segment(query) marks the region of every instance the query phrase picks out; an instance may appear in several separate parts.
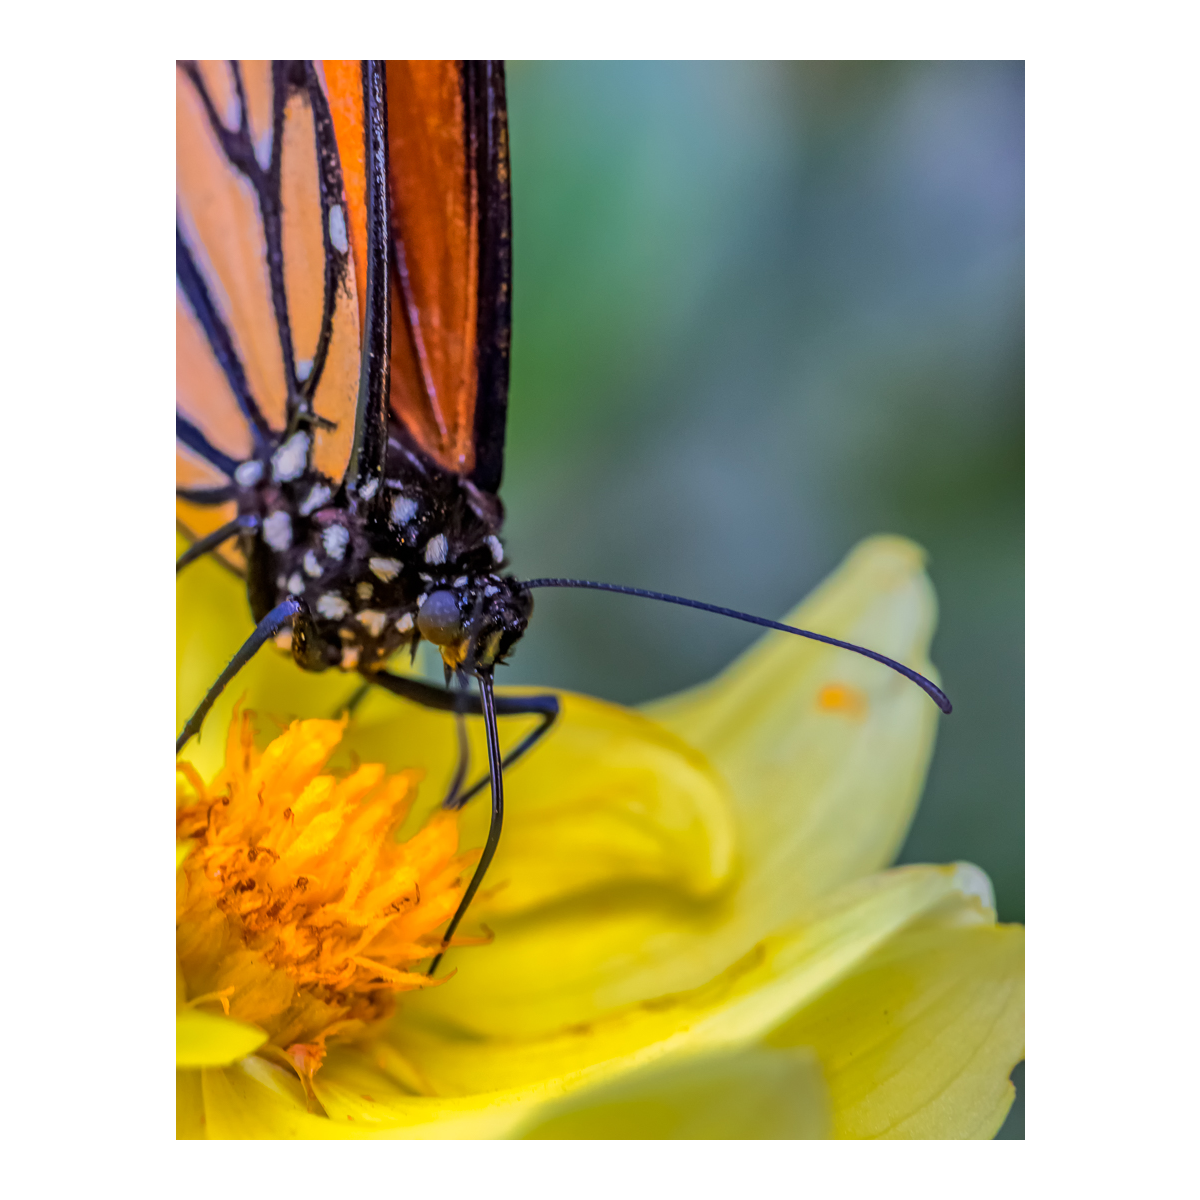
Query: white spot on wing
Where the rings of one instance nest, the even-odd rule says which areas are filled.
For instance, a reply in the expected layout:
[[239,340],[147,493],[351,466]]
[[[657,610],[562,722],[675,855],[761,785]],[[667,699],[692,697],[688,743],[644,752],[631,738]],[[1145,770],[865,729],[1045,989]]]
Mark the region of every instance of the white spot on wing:
[[356,593],[359,598],[365,601],[371,600],[373,593],[373,585],[368,581],[361,581],[356,586]]
[[425,562],[432,564],[440,564],[446,561],[448,550],[448,540],[444,534],[437,534],[426,544],[424,555]]
[[304,579],[299,571],[292,573],[288,580],[288,590],[291,595],[299,595],[303,593],[305,585]]
[[324,593],[318,598],[316,607],[319,614],[331,620],[340,620],[346,616],[350,609],[349,603],[342,597],[334,593]]
[[299,477],[306,469],[310,438],[306,432],[301,431],[296,433],[279,447],[272,457],[272,475],[276,482],[283,482],[293,480]]
[[400,617],[396,623],[397,630],[402,633],[408,633],[413,627],[414,623],[412,614],[406,612]]
[[375,494],[378,489],[379,483],[378,478],[371,478],[359,491],[359,495],[362,499],[367,500],[371,499]]
[[292,541],[292,530],[291,519],[288,512],[272,512],[262,523],[263,536],[268,545],[277,551],[284,551],[290,548]]
[[463,587],[468,583],[468,577],[464,575],[458,577],[453,581],[452,586],[456,588]]
[[231,131],[237,131],[241,124],[241,107],[240,98],[232,79],[232,69],[227,62],[223,67],[229,79],[225,111],[223,115],[223,121],[227,129]]
[[304,570],[310,577],[317,578],[322,574],[322,569],[314,551],[310,549],[304,554],[303,565]]
[[358,665],[360,654],[360,647],[353,645],[343,647],[340,665],[342,669],[347,671],[356,669]]
[[495,563],[498,564],[502,562],[504,557],[504,549],[498,538],[495,535],[491,535],[485,540],[490,550]]
[[358,620],[369,632],[375,638],[380,637],[387,623],[387,617],[385,613],[375,610],[362,610],[357,615]]
[[392,501],[391,512],[391,518],[397,524],[403,525],[409,521],[416,515],[419,506],[417,501],[409,497],[398,496]]
[[254,148],[255,158],[263,171],[269,170],[271,163],[272,139],[272,131],[269,127],[260,137]]
[[340,205],[334,205],[330,208],[328,221],[330,240],[335,249],[342,254],[346,254],[348,250],[348,243],[347,230],[344,211]]
[[334,524],[329,526],[323,531],[322,538],[324,549],[330,558],[339,561],[343,559],[349,540],[349,532],[345,527],[339,524]]
[[302,383],[307,381],[311,374],[314,364],[312,358],[296,361],[295,370],[297,380]]
[[238,485],[244,488],[251,488],[261,480],[263,473],[263,463],[258,460],[250,460],[240,464],[235,470],[234,477]]
[[382,557],[372,557],[369,561],[368,565],[373,574],[383,582],[389,582],[400,573],[401,565],[398,560]]

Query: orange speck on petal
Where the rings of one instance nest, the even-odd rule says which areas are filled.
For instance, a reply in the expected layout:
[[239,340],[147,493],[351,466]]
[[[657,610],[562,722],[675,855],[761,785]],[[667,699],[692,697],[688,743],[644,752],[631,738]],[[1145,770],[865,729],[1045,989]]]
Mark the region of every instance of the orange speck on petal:
[[856,720],[862,720],[867,715],[869,704],[866,694],[859,689],[844,683],[830,683],[823,686],[817,694],[817,708],[823,711],[841,714]]

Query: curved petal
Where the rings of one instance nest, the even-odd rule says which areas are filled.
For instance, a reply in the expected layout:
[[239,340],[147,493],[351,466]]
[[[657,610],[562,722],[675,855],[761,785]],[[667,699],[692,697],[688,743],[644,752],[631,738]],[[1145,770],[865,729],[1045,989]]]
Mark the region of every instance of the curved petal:
[[355,1131],[347,1136],[456,1139],[508,1137],[545,1104],[554,1102],[562,1093],[562,1085],[556,1081],[539,1080],[522,1087],[457,1096],[417,1095],[396,1080],[414,1069],[385,1044],[368,1049],[344,1048],[332,1052],[325,1066],[314,1078],[314,1088],[329,1117]]
[[[914,684],[886,667],[848,651],[771,631],[712,682],[644,707],[647,714],[702,751],[729,782],[736,798],[748,878],[767,928],[840,885],[886,866],[899,850],[919,800],[941,713]],[[936,622],[936,602],[919,547],[900,537],[880,536],[864,540],[812,595],[783,619],[787,623],[871,648],[937,679],[926,655]]]
[[[409,1065],[411,1086],[446,1096],[527,1086],[546,1079],[569,1080],[581,1072],[612,1070],[621,1059],[637,1064],[676,1050],[745,1045],[762,1037],[826,989],[832,987],[909,924],[953,896],[975,890],[974,877],[953,867],[904,867],[847,886],[806,919],[759,942],[735,964],[711,971],[696,989],[674,993],[659,991],[652,1000],[622,1006],[600,1005],[593,1020],[571,1023],[564,1019],[545,1030],[505,1004],[501,1023],[477,1006],[463,1009],[428,1004],[430,993],[406,995],[401,1016],[388,1028],[387,1039]],[[528,970],[545,974],[548,965],[536,957],[525,964]],[[555,1011],[556,998],[550,993],[543,999],[543,1014]]]
[[307,1109],[303,1090],[296,1076],[255,1056],[224,1069],[205,1069],[201,1074],[207,1138],[222,1140],[257,1139],[327,1139],[354,1135],[353,1131],[342,1133],[340,1124]]
[[835,1138],[994,1138],[1013,1101],[1010,1071],[1024,1056],[1024,929],[1016,925],[996,925],[968,897],[958,897],[900,933],[835,986],[769,1036],[772,1046],[811,1046],[820,1058],[828,1080],[834,1113]]
[[753,1046],[733,1051],[721,1051],[652,1065],[599,1087],[571,1096],[538,1112],[515,1136],[530,1139],[814,1139],[828,1136],[829,1118],[826,1091],[815,1057],[798,1050],[782,1051]]
[[267,1041],[268,1035],[259,1028],[231,1018],[193,1008],[180,1011],[177,1015],[177,1067],[191,1068],[228,1065],[252,1053]]
[[[730,878],[734,860],[733,804],[723,781],[696,750],[638,713],[584,696],[558,692],[562,714],[544,742],[505,774],[506,813],[503,840],[470,919],[488,923],[603,886],[635,883],[660,885],[693,896],[710,895]],[[365,702],[345,741],[346,748],[365,760],[391,764],[438,763],[439,775],[424,782],[407,827],[416,829],[444,796],[457,754],[453,722],[446,715],[379,693]],[[460,816],[460,843],[466,847],[484,844],[490,819],[487,787]],[[481,720],[468,720],[473,777],[487,770]],[[514,746],[535,723],[528,717],[501,720],[502,746]],[[504,696],[523,694],[505,688]]]

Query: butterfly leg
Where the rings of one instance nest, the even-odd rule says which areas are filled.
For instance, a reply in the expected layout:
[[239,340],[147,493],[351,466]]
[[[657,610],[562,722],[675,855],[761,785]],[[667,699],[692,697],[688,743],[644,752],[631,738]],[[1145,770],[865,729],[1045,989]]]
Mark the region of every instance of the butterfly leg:
[[[503,758],[502,767],[507,768],[511,766],[533,747],[549,730],[559,715],[560,705],[557,696],[547,694],[542,695],[515,697],[496,697],[494,701],[497,716],[514,716],[535,715],[541,718],[541,722]],[[489,776],[485,775],[471,787],[444,801],[443,806],[449,809],[460,809],[489,783]]]
[[228,683],[264,644],[288,624],[300,624],[310,620],[302,602],[290,597],[269,612],[259,623],[254,631],[233,657],[187,722],[177,740],[176,753],[180,751],[185,743],[198,732],[206,715]]
[[215,549],[236,535],[255,530],[259,524],[259,518],[252,514],[245,514],[234,519],[206,536],[195,541],[177,560],[176,569],[177,574],[186,566],[195,561],[206,553]]
[[455,714],[455,722],[458,747],[458,756],[455,772],[442,804],[446,808],[454,808],[458,806],[455,801],[461,790],[469,769],[470,751],[464,714],[458,710]]
[[369,683],[363,682],[351,695],[345,703],[339,705],[331,715],[331,719],[335,719],[344,712],[352,716],[369,693],[370,687]]
[[[394,694],[436,710],[457,713],[461,722],[461,715],[486,715],[481,698],[466,693],[449,691],[421,681],[380,671],[368,675],[368,679]],[[528,696],[509,696],[493,697],[492,703],[497,716],[539,716],[541,722],[502,759],[501,768],[509,768],[532,748],[550,729],[561,712],[558,697],[552,694]],[[490,773],[485,775],[465,791],[459,791],[461,784],[460,771],[465,778],[466,756],[460,739],[459,769],[443,803],[445,808],[458,809],[480,792],[489,783]],[[460,737],[466,732],[460,729]]]

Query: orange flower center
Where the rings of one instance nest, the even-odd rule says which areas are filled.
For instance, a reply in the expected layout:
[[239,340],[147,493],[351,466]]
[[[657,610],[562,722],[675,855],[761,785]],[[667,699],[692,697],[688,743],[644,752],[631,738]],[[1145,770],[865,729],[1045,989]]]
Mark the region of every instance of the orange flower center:
[[356,1034],[392,1014],[397,993],[438,983],[412,968],[442,946],[437,931],[457,909],[477,853],[458,854],[457,814],[438,810],[408,842],[396,836],[413,802],[420,773],[410,770],[389,777],[381,764],[364,764],[341,778],[322,771],[342,737],[347,721],[299,720],[259,753],[254,746],[250,713],[231,722],[224,767],[207,786],[189,763],[178,763],[177,839],[193,846],[178,875],[177,948],[182,989],[190,1003],[221,1003],[229,1015],[264,1028],[274,1046],[308,1079],[324,1057],[326,1038]]

